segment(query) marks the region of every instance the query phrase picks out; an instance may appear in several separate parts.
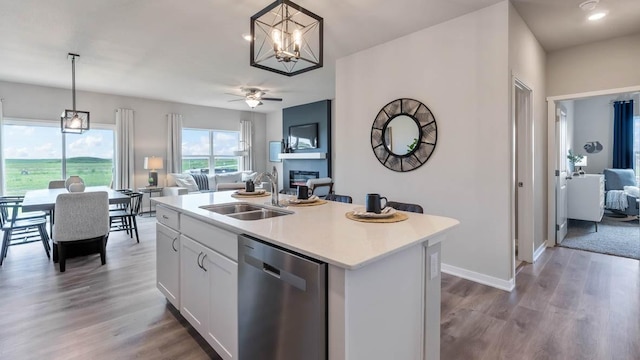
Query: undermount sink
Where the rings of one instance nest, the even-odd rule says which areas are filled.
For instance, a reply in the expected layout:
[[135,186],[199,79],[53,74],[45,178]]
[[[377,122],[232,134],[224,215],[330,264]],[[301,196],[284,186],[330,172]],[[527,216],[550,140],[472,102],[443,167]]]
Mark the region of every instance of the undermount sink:
[[229,204],[209,205],[201,206],[200,208],[220,214],[225,215],[240,220],[257,220],[292,214],[294,212],[283,210],[270,208],[266,206],[248,203],[233,203]]

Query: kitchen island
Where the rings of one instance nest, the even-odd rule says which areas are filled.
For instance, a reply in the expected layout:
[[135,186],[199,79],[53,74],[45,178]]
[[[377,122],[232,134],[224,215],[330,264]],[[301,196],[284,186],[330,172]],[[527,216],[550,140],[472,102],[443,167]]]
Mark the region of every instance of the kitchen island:
[[[284,208],[293,214],[258,220],[240,220],[201,208],[208,205],[240,202],[230,191],[156,198],[158,226],[157,236],[158,270],[158,287],[167,298],[224,359],[238,358],[238,331],[237,282],[238,250],[237,235],[245,234],[281,248],[327,263],[327,349],[328,359],[439,359],[440,279],[440,244],[447,231],[459,224],[456,220],[443,217],[409,213],[407,220],[395,223],[363,223],[347,219],[344,214],[358,205],[332,202],[316,206]],[[199,271],[215,278],[219,291],[206,290],[203,285],[211,286],[212,281],[193,282],[202,276]],[[242,198],[242,202],[264,204],[270,202],[270,197]],[[189,253],[197,265],[193,269],[184,266]],[[199,296],[197,291],[208,292],[208,296]]]

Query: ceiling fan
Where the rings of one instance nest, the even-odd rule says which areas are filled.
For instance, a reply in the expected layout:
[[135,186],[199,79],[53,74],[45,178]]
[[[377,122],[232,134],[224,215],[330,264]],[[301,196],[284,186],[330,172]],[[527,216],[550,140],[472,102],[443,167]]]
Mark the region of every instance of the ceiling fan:
[[263,104],[263,101],[281,101],[284,99],[280,98],[264,97],[266,94],[266,90],[261,89],[257,88],[241,88],[241,91],[245,93],[244,95],[240,95],[228,93],[230,95],[239,96],[243,98],[241,99],[228,100],[229,102],[238,101],[245,101],[250,108],[254,108],[258,106]]

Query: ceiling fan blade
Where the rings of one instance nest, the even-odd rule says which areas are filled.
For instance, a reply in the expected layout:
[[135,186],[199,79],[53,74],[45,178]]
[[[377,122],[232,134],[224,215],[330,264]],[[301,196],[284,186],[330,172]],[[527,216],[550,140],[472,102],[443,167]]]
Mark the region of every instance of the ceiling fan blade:
[[240,95],[232,93],[224,93],[224,94],[236,96],[241,97],[245,97],[245,95]]
[[243,98],[239,99],[228,100],[228,102],[244,101],[246,100]]
[[280,98],[271,98],[264,97],[260,98],[260,100],[275,101],[281,101],[284,99]]

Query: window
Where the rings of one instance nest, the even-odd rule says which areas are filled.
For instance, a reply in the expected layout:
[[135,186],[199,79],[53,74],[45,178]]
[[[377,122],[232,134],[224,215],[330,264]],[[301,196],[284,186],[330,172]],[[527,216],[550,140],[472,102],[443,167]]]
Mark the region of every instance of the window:
[[240,133],[237,131],[228,131],[197,129],[183,129],[182,134],[183,139],[182,144],[182,171],[198,170],[208,172],[213,168],[213,172],[218,173],[232,172],[239,171],[241,166],[242,157],[234,154],[239,148],[239,143]]
[[640,184],[640,116],[634,116],[634,138],[633,142],[634,150],[633,149],[634,155],[634,167],[637,183]]
[[102,128],[94,128],[83,134],[61,134],[58,122],[43,122],[12,120],[7,119],[2,127],[2,144],[4,167],[4,193],[10,195],[24,195],[28,190],[41,189],[47,188],[50,180],[63,179],[71,175],[81,176],[87,186],[110,186],[113,177],[114,161],[114,129]]

